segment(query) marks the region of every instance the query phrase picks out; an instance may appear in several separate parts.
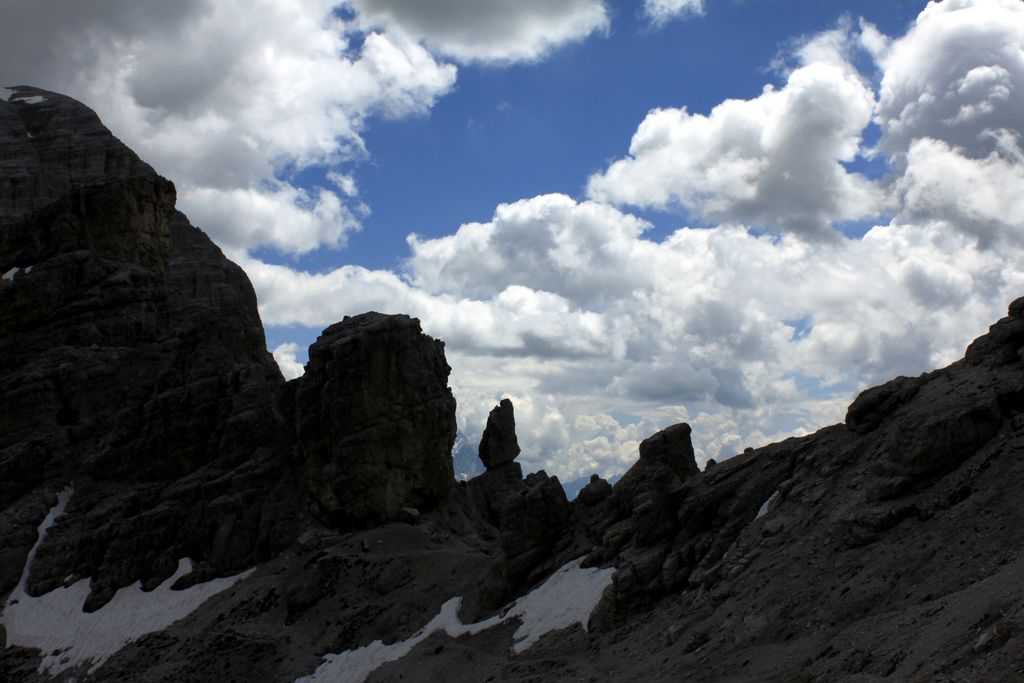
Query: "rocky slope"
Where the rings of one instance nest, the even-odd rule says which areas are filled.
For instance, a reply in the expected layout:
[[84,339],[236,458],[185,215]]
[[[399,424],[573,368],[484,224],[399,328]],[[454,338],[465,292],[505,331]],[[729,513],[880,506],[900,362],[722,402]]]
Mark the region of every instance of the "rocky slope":
[[285,384],[267,351],[251,287],[243,273],[174,207],[174,189],[107,131],[87,107],[54,93],[19,87],[0,101],[0,442],[0,634],[0,680],[157,681],[342,680],[403,681],[1024,681],[1024,414],[1024,299],[950,367],[865,391],[850,407],[845,423],[739,455],[699,472],[686,425],[676,425],[642,442],[635,466],[613,486],[596,478],[570,504],[556,478],[521,472],[513,406],[505,400],[491,412],[480,449],[485,470],[467,482],[453,481],[454,408],[442,346],[407,316],[361,315],[330,326],[312,346],[305,376]]

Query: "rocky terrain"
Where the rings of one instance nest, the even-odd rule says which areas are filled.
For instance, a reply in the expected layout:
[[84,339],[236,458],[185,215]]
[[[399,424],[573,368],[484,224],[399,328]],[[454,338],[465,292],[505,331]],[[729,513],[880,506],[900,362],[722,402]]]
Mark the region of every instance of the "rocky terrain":
[[175,206],[174,188],[107,131],[89,108],[61,95],[19,86],[0,98],[0,618],[0,681],[974,681],[1024,681],[1024,298],[954,365],[914,378],[901,377],[859,395],[842,424],[741,454],[699,471],[685,423],[652,435],[640,445],[637,463],[614,485],[594,477],[570,503],[557,479],[540,472],[522,475],[512,402],[503,401],[489,414],[472,479],[454,480],[455,409],[442,342],[425,336],[414,318],[367,313],[331,325],[311,348],[304,377],[286,383],[268,353],[250,282]]

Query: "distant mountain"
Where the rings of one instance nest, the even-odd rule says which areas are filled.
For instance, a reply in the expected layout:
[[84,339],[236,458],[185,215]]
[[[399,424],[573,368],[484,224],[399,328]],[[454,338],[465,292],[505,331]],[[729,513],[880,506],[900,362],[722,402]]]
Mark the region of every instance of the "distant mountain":
[[844,422],[697,469],[689,425],[676,424],[641,441],[637,462],[615,483],[581,480],[562,486],[541,471],[522,476],[512,405],[504,402],[489,415],[488,469],[457,431],[444,347],[408,316],[365,313],[329,326],[311,346],[305,376],[286,383],[268,353],[250,281],[175,206],[175,189],[115,138],[86,106],[55,93],[19,86],[0,96],[0,634],[0,681],[162,682],[569,681],[1024,681],[1024,297],[949,367],[866,390],[850,406]]
[[465,481],[483,473],[485,469],[483,464],[478,455],[478,445],[469,442],[466,437],[461,431],[457,431],[454,445],[452,450],[454,477],[459,481]]

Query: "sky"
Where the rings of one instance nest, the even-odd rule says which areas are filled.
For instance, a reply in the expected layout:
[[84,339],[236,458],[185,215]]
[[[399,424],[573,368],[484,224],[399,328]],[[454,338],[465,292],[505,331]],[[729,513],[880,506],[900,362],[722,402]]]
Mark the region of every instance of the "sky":
[[445,340],[460,430],[477,441],[491,408],[505,395],[514,401],[524,470],[544,469],[566,481],[595,472],[610,477],[635,461],[638,441],[677,421],[690,422],[699,463],[839,422],[856,392],[900,374],[913,375],[950,363],[1024,292],[1024,2],[1017,0],[874,1],[806,0],[345,0],[6,0],[0,10],[0,85],[32,85],[71,94],[96,110],[110,129],[178,187],[179,207],[246,270],[256,290],[270,348],[287,378],[297,376],[320,329],[346,316],[372,310],[418,316],[426,333]]

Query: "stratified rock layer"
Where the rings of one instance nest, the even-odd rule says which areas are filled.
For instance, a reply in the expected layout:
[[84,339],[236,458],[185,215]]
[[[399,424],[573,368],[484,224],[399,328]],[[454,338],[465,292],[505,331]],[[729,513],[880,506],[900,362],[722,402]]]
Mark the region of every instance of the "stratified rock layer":
[[311,347],[305,375],[289,385],[288,409],[292,410],[305,484],[322,513],[337,524],[369,524],[395,519],[402,507],[432,508],[449,495],[454,485],[451,454],[456,432],[454,398],[446,383],[450,369],[444,357],[443,343],[423,335],[416,318],[368,313],[346,319],[326,329]]

